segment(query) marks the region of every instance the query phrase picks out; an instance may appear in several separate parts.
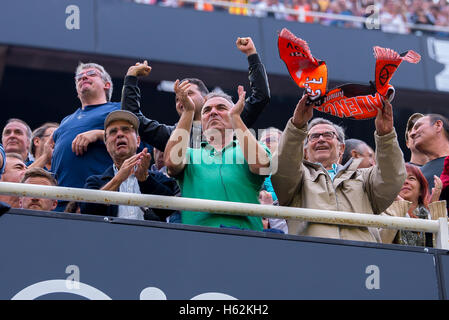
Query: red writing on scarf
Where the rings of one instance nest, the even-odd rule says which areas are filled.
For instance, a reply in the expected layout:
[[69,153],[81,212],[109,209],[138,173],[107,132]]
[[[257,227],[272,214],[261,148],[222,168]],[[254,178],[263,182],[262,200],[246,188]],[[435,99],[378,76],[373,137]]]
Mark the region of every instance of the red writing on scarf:
[[364,119],[368,118],[375,117],[379,108],[382,108],[382,99],[381,94],[377,93],[373,96],[370,95],[366,96],[362,96],[347,98],[342,97],[339,93],[334,99],[327,100],[323,105],[314,107],[319,111],[343,118]]

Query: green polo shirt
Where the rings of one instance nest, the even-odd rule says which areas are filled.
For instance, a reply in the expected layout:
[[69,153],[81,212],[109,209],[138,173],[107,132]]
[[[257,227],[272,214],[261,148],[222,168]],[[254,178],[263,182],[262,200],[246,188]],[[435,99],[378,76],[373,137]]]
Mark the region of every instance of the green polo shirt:
[[[187,148],[187,157],[188,161],[183,172],[178,179],[183,197],[249,203],[259,203],[258,196],[266,176],[257,175],[250,172],[249,167],[239,146],[237,141],[235,140],[225,147],[221,152],[217,152],[213,147],[206,142],[202,142],[200,148],[197,149]],[[186,224],[216,227],[224,226],[263,231],[263,229],[261,217],[236,216],[223,214],[200,212],[182,211],[182,223]],[[265,148],[269,154],[269,148]]]

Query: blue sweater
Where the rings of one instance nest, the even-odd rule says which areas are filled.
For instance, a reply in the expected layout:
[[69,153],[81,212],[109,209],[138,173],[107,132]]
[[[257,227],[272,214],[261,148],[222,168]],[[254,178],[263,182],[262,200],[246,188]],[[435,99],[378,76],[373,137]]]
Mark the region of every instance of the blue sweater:
[[59,127],[54,133],[55,146],[52,158],[52,170],[60,186],[83,188],[88,177],[92,175],[98,175],[103,173],[113,163],[102,140],[89,144],[87,151],[82,156],[77,156],[72,150],[72,142],[78,134],[95,129],[104,129],[104,120],[109,113],[115,110],[120,110],[120,103],[114,102],[109,102],[105,104],[87,106],[83,109],[79,108],[72,114],[64,118]]

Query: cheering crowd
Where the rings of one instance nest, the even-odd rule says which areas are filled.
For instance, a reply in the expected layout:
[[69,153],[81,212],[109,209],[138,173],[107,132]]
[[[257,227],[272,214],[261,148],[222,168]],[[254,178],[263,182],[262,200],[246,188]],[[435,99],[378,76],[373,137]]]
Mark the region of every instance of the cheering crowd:
[[[444,31],[423,30],[418,27],[421,25],[445,27],[449,27],[449,6],[447,0],[229,0],[230,3],[254,5],[256,7],[251,9],[239,7],[214,5],[205,3],[200,0],[196,2],[184,2],[180,0],[134,0],[134,2],[171,7],[179,7],[205,11],[226,11],[231,14],[259,17],[273,17],[277,19],[307,23],[318,23],[329,26],[356,28],[380,29],[385,32],[422,35],[422,34],[447,37],[449,33]],[[307,14],[311,12],[337,14],[346,16],[370,18],[366,22],[341,20],[314,16]],[[380,19],[380,24],[375,25],[373,19]],[[286,9],[298,11],[296,13],[286,12]],[[419,25],[418,26],[411,26],[407,24]]]
[[[209,92],[203,81],[195,78],[176,80],[174,84],[175,100],[173,105],[179,116],[175,124],[163,124],[142,113],[139,78],[151,76],[151,67],[146,61],[130,66],[124,80],[121,102],[110,102],[114,84],[104,67],[94,63],[79,63],[75,73],[75,86],[81,106],[59,123],[46,123],[33,131],[22,119],[9,119],[2,130],[1,167],[1,181],[124,192],[216,200],[277,206],[285,206],[426,219],[446,217],[446,201],[449,183],[449,121],[441,114],[414,114],[410,116],[405,133],[397,133],[394,127],[393,107],[388,99],[384,99],[375,119],[375,150],[361,140],[346,137],[343,128],[316,115],[312,104],[307,103],[308,95],[300,97],[293,114],[285,122],[285,128],[267,128],[255,135],[250,129],[270,102],[270,92],[267,74],[252,39],[237,38],[236,46],[248,62],[249,84],[236,84],[237,102],[225,93]],[[422,246],[434,246],[433,235],[419,232],[337,225],[268,218],[131,206],[59,201],[43,198],[0,195],[3,205],[15,208],[84,214],[222,228],[230,228],[340,239]],[[406,163],[398,142],[398,137],[404,138],[412,156]]]

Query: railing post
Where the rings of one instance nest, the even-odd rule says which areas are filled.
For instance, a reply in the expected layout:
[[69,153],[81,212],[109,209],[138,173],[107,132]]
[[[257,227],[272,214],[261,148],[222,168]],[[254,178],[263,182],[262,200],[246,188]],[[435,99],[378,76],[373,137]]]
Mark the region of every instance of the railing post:
[[449,250],[449,233],[448,220],[446,217],[442,217],[438,219],[439,223],[439,230],[436,236],[436,247],[439,249],[445,249]]

